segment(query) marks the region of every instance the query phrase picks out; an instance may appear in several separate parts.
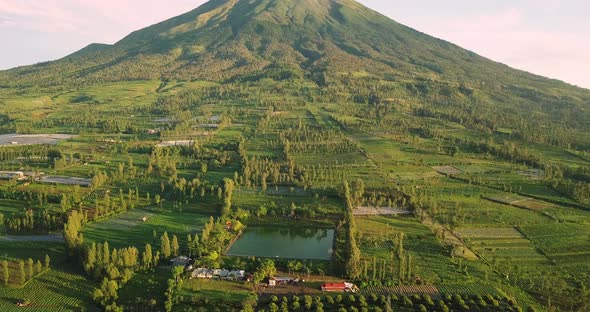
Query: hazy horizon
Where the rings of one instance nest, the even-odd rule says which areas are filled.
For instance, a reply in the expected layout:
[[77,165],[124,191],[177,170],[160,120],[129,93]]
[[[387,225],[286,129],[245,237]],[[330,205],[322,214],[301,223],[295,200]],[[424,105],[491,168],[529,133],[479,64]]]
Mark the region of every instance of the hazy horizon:
[[[516,68],[590,89],[590,76],[586,75],[590,68],[587,57],[590,53],[590,20],[585,19],[584,14],[590,9],[590,5],[580,0],[570,1],[566,4],[561,1],[547,0],[496,1],[492,3],[477,3],[464,0],[450,1],[421,0],[408,3],[400,1],[360,0],[359,2],[405,25],[441,39],[449,41],[483,56]],[[206,1],[172,0],[164,6],[153,0],[142,1],[138,0],[115,1],[107,0],[22,0],[17,2],[9,0],[0,0],[0,33],[6,44],[0,55],[0,70],[58,59],[76,51],[92,43],[102,43],[113,44],[131,32],[192,10]]]

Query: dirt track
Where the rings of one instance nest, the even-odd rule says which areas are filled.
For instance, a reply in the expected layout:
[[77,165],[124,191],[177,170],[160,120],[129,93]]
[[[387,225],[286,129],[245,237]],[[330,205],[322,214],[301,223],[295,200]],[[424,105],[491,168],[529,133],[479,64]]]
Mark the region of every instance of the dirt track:
[[63,237],[59,235],[31,235],[27,236],[15,235],[11,235],[7,236],[0,236],[0,240],[3,241],[7,241],[22,242],[26,241],[47,242],[63,242]]

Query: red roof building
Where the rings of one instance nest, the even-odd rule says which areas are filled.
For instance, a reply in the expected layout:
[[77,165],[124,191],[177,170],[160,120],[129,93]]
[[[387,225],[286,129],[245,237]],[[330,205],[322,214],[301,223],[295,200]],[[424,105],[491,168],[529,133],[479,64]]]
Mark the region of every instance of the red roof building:
[[321,289],[326,292],[342,292],[346,291],[346,284],[344,283],[324,283],[326,284],[322,284]]

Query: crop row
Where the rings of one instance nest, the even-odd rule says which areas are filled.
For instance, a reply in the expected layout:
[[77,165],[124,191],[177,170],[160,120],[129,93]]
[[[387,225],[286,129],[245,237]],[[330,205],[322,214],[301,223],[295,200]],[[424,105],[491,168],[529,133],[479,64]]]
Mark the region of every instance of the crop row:
[[367,295],[375,294],[376,295],[431,295],[435,295],[439,293],[439,290],[435,286],[429,285],[417,285],[405,286],[370,286],[364,287],[361,291],[362,294]]

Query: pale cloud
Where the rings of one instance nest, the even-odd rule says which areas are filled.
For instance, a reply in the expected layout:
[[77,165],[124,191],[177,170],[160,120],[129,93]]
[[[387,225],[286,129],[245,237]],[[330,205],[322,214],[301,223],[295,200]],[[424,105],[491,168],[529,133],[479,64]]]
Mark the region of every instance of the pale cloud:
[[43,32],[57,32],[87,35],[96,35],[98,39],[106,39],[110,41],[115,41],[132,31],[185,12],[205,2],[204,0],[197,1],[183,0],[173,0],[174,4],[151,0],[39,0],[0,0],[0,15],[7,17],[14,21],[10,26],[14,28],[32,30]]
[[46,0],[42,1],[30,0],[0,0],[0,13],[12,22],[7,24],[2,23],[1,26],[9,26],[13,28],[17,28],[35,30],[43,32],[69,32],[77,30],[83,21],[71,11],[63,7],[61,2],[54,0]]
[[[590,63],[587,58],[590,53],[590,44],[588,30],[570,31],[545,29],[541,30],[531,26],[529,22],[530,18],[520,8],[512,7],[503,10],[459,18],[449,17],[420,25],[420,30],[437,37],[442,38],[493,60],[501,62],[513,67],[548,77],[562,80],[585,87],[590,87],[590,78],[585,73],[590,72]],[[550,0],[544,0],[548,7],[555,9],[561,4]]]
[[472,31],[475,26],[478,32],[490,32],[505,31],[513,29],[522,25],[524,18],[523,13],[517,8],[511,8],[501,12],[496,12],[470,17],[464,17],[460,19],[453,19],[444,25],[440,25],[446,28],[458,31]]
[[9,17],[0,15],[0,27],[3,26],[7,26],[11,24],[14,24],[14,21]]

